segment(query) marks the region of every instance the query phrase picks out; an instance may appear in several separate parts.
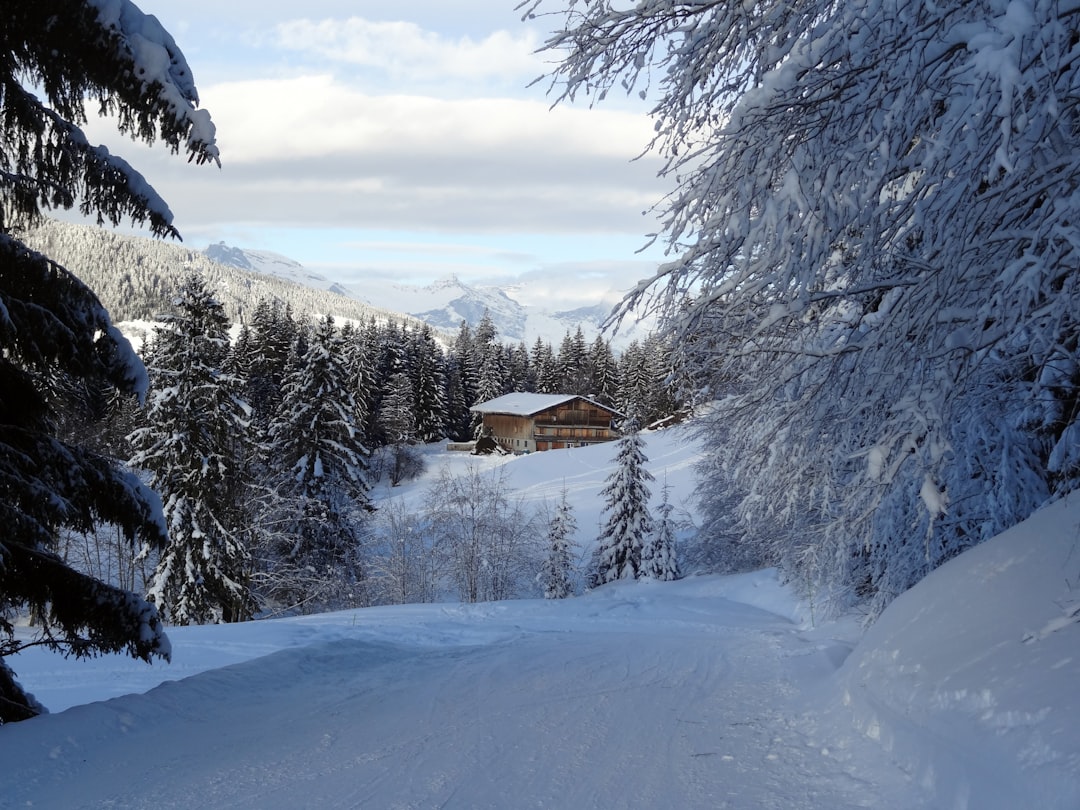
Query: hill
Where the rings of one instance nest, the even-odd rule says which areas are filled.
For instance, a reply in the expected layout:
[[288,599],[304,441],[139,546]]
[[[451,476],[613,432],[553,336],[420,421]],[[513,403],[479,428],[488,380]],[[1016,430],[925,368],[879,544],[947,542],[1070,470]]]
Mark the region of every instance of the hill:
[[232,320],[239,321],[262,299],[278,300],[290,306],[297,316],[317,317],[328,314],[339,320],[365,321],[374,318],[378,321],[397,320],[418,324],[418,320],[402,313],[368,304],[346,295],[303,282],[301,277],[288,278],[217,262],[203,253],[172,242],[142,237],[126,236],[98,227],[53,221],[49,221],[20,235],[27,246],[44,253],[73,272],[96,292],[115,322],[152,321],[169,308],[172,294],[182,276],[188,272],[196,272],[204,277]]

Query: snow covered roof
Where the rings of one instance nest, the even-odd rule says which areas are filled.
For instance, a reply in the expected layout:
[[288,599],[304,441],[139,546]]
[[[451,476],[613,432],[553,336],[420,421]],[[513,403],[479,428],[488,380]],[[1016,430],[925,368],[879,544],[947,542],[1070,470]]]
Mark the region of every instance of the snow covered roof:
[[620,414],[617,410],[603,405],[583,396],[566,394],[543,394],[515,392],[472,406],[469,410],[476,413],[504,414],[519,416],[530,416],[579,398],[609,412]]

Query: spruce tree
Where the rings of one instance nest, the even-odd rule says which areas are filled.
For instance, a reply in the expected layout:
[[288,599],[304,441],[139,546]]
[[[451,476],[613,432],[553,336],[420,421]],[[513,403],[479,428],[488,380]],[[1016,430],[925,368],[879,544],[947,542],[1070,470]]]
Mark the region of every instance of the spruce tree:
[[578,327],[573,335],[566,333],[560,346],[558,361],[560,384],[560,393],[586,395],[590,393],[590,379],[587,347],[582,329]]
[[284,496],[282,520],[291,527],[268,575],[273,597],[287,607],[295,607],[307,612],[362,603],[362,571],[358,554],[361,517],[367,504],[366,451],[354,421],[355,407],[342,342],[329,316],[320,321],[296,364],[286,377],[282,409],[271,425],[268,454],[274,465],[278,491]]
[[381,393],[381,389],[377,366],[382,340],[382,334],[376,321],[372,316],[355,335],[354,344],[350,349],[346,346],[355,405],[356,427],[365,446],[371,449],[377,448],[379,434],[376,424]]
[[560,386],[557,360],[550,344],[538,337],[531,351],[531,363],[536,380],[536,392],[541,393],[560,393]]
[[596,401],[607,406],[612,406],[616,400],[618,388],[618,367],[613,354],[610,343],[598,335],[589,349],[588,356],[589,381],[588,388],[589,396]]
[[675,526],[670,514],[674,508],[670,501],[670,488],[666,483],[662,490],[662,501],[657,510],[659,517],[653,531],[646,540],[642,556],[644,576],[661,581],[672,581],[680,578],[681,574],[676,551]]
[[411,369],[413,422],[413,432],[418,442],[429,443],[437,441],[446,435],[446,400],[445,393],[446,383],[442,353],[435,341],[430,326],[423,324],[412,333],[410,354],[412,359]]
[[237,346],[238,352],[246,348],[248,356],[244,359],[245,371],[245,398],[253,410],[252,419],[261,430],[265,430],[281,402],[283,381],[291,348],[297,336],[298,328],[292,317],[290,310],[279,302],[262,299],[256,306],[251,319],[250,328],[251,332],[250,343],[247,347]]
[[539,578],[546,599],[563,599],[573,595],[572,564],[572,548],[575,544],[573,539],[577,526],[572,508],[567,500],[567,493],[564,489],[559,503],[549,525],[548,534],[548,555],[545,560]]
[[247,430],[246,404],[239,400],[240,380],[221,370],[228,354],[228,322],[221,304],[215,300],[200,278],[190,275],[182,284],[175,299],[176,313],[166,316],[150,347],[151,389],[145,425],[130,436],[135,452],[130,463],[151,473],[151,483],[162,496],[170,539],[156,566],[148,595],[170,621],[181,625],[243,620],[252,616],[253,602],[249,587],[250,557],[241,539]]
[[462,394],[467,408],[479,401],[477,393],[479,385],[480,370],[479,353],[477,349],[476,339],[469,324],[463,320],[460,325],[458,333],[455,339],[452,355],[457,358],[457,362],[460,372]]
[[[79,656],[122,651],[146,660],[170,655],[157,610],[142,598],[74,571],[56,553],[58,535],[64,528],[88,533],[101,523],[115,523],[132,542],[160,547],[166,539],[159,499],[113,460],[60,437],[44,391],[46,381],[68,378],[88,387],[107,386],[125,394],[145,394],[145,370],[93,292],[63,267],[26,248],[13,234],[39,220],[42,209],[72,208],[78,199],[81,212],[115,224],[125,219],[148,224],[155,236],[177,235],[167,205],[131,166],[102,147],[92,146],[83,132],[88,98],[118,114],[120,130],[148,143],[161,139],[174,153],[182,147],[197,164],[217,160],[213,126],[205,112],[196,111],[197,95],[187,63],[173,40],[156,21],[125,1],[107,7],[124,13],[107,17],[103,4],[74,1],[6,3],[0,22],[0,285],[0,518],[5,529],[0,539],[0,724],[37,715],[44,710],[16,681],[4,658],[31,643]],[[16,639],[10,616],[28,610],[38,619],[33,639]]]
[[645,466],[648,460],[643,451],[643,443],[635,420],[630,418],[624,426],[622,436],[618,441],[614,467],[601,494],[605,499],[604,511],[607,517],[594,558],[594,569],[591,574],[593,584],[602,584],[621,579],[638,579],[644,574],[642,555],[645,543],[653,530],[653,523],[648,504],[650,492],[646,483],[654,479]]

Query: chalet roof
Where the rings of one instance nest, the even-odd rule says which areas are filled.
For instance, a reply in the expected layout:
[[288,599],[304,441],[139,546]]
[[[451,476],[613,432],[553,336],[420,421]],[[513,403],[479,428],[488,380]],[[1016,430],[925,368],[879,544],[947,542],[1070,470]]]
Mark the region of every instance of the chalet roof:
[[517,416],[531,416],[574,400],[580,399],[615,415],[622,415],[619,411],[596,402],[584,396],[564,394],[543,394],[515,392],[472,406],[469,411],[482,414],[503,414]]

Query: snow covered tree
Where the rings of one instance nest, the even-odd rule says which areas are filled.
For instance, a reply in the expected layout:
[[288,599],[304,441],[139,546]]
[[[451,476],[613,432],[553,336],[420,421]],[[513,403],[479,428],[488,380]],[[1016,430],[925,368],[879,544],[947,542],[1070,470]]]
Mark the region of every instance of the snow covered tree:
[[297,336],[298,328],[288,307],[282,307],[280,302],[263,299],[256,306],[251,318],[249,343],[245,347],[238,339],[235,350],[245,356],[238,358],[244,369],[245,399],[253,409],[253,420],[264,431],[281,403],[283,379],[287,368],[290,350]]
[[268,454],[276,469],[277,492],[283,497],[281,520],[291,528],[281,535],[288,545],[278,550],[267,579],[271,584],[271,597],[285,607],[296,607],[308,612],[362,603],[363,573],[359,557],[361,523],[367,503],[367,450],[360,440],[354,420],[355,405],[341,339],[330,316],[321,319],[297,364],[286,376],[282,408],[271,424]]
[[589,377],[588,393],[591,398],[600,403],[611,407],[616,401],[618,389],[618,365],[615,359],[609,342],[604,340],[603,336],[598,335],[589,349],[588,359]]
[[378,341],[377,326],[372,319],[360,329],[343,328],[341,333],[349,376],[349,385],[353,392],[354,402],[354,419],[355,427],[363,443],[370,447],[369,427],[373,416],[372,411],[375,400],[376,377],[374,362],[377,353]]
[[531,362],[536,379],[536,391],[540,393],[561,393],[558,371],[558,362],[551,345],[538,337],[531,351]]
[[643,444],[636,422],[630,418],[623,427],[623,434],[617,443],[617,454],[613,460],[615,465],[601,493],[605,500],[603,512],[608,515],[593,560],[593,569],[590,573],[591,584],[598,585],[622,579],[638,579],[646,573],[643,567],[643,551],[646,541],[653,531],[653,520],[648,506],[650,494],[647,483],[654,478],[645,466],[648,460],[644,453]]
[[431,328],[425,323],[412,332],[410,345],[413,423],[412,433],[419,442],[426,443],[438,441],[446,435],[446,418],[445,377],[442,352],[435,340]]
[[497,470],[490,474],[471,466],[464,474],[454,475],[445,467],[427,492],[424,512],[433,547],[441,560],[440,568],[451,581],[462,601],[471,602],[501,600],[520,596],[525,588],[532,585],[538,566],[537,556],[539,540],[535,517],[526,510],[521,499],[511,498],[504,471]]
[[162,496],[169,540],[156,565],[148,596],[172,623],[183,625],[249,619],[253,612],[253,601],[249,587],[250,557],[240,535],[245,522],[244,495],[246,450],[247,406],[237,397],[242,383],[221,370],[228,353],[228,323],[222,307],[194,274],[182,283],[174,303],[176,311],[165,317],[149,348],[151,387],[145,425],[130,436],[135,453],[130,464],[150,472],[152,485]]
[[568,331],[564,337],[560,346],[557,363],[560,382],[560,392],[565,393],[587,395],[591,394],[591,381],[588,351],[583,332],[580,325],[572,336]]
[[[727,462],[709,468],[747,484],[738,509],[741,523],[772,546],[772,555],[814,591],[828,591],[836,605],[872,595],[874,612],[940,562],[1026,516],[1044,500],[1076,486],[1080,460],[1076,335],[1080,332],[1080,197],[1080,129],[1072,101],[1080,87],[1080,63],[1073,59],[1080,23],[1073,8],[1057,3],[928,3],[765,0],[755,4],[645,1],[618,8],[602,0],[571,6],[548,46],[561,55],[554,86],[561,99],[588,93],[599,99],[616,87],[655,96],[656,146],[668,159],[664,171],[680,184],[666,202],[664,228],[674,258],[629,296],[623,309],[649,302],[666,316],[668,335],[681,342],[698,382],[722,400],[712,414],[712,449]],[[548,0],[527,0],[529,14]]]
[[480,355],[472,329],[467,321],[462,321],[455,339],[452,355],[456,358],[460,373],[460,384],[467,409],[477,402],[477,390],[479,385],[480,363]]
[[670,500],[670,488],[666,483],[662,490],[662,501],[657,510],[659,516],[653,532],[647,537],[642,554],[642,567],[645,577],[662,581],[670,581],[679,579],[681,574],[677,556],[675,533],[675,526],[671,516],[674,507]]
[[539,578],[546,599],[562,599],[572,596],[574,592],[572,575],[573,571],[572,552],[577,525],[572,508],[568,502],[565,488],[548,527],[548,554],[544,562]]
[[[170,653],[156,609],[140,597],[76,572],[54,553],[61,529],[89,532],[100,523],[116,524],[131,541],[159,547],[166,539],[158,498],[112,460],[59,438],[43,390],[48,379],[74,378],[89,386],[106,385],[125,393],[144,394],[147,382],[144,369],[92,291],[67,270],[24,247],[14,233],[38,220],[43,209],[80,207],[83,212],[115,224],[125,218],[148,224],[155,235],[176,235],[167,206],[131,166],[102,147],[91,146],[82,131],[87,98],[118,115],[121,130],[146,143],[161,139],[175,152],[182,146],[197,163],[217,160],[213,126],[206,112],[199,111],[191,72],[171,36],[131,4],[71,1],[7,4],[0,21],[0,389],[0,517],[5,528],[0,541],[0,724],[37,715],[44,710],[16,681],[4,659],[29,642],[80,656],[121,650],[146,660]],[[37,619],[35,639],[15,639],[11,620],[16,612],[28,609]]]
[[489,314],[486,310],[476,330],[473,341],[473,351],[476,361],[478,374],[476,392],[476,402],[483,402],[496,398],[508,392],[507,356],[503,346],[497,338],[498,332]]

